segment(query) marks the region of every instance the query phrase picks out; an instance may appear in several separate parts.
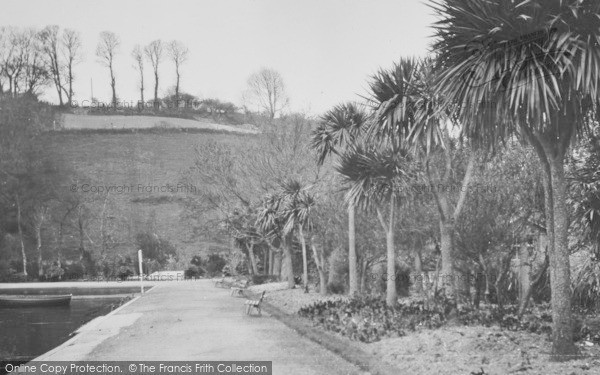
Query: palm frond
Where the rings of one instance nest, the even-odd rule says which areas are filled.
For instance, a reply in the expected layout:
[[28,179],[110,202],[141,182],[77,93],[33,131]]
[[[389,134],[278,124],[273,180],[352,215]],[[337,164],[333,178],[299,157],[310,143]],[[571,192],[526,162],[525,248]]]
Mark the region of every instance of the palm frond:
[[518,126],[525,126],[538,133],[557,134],[570,134],[559,128],[581,130],[587,123],[584,118],[589,111],[595,111],[598,104],[600,80],[600,2],[593,0],[531,0],[518,3],[511,0],[483,1],[475,0],[434,0],[432,7],[441,19],[434,26],[437,38],[434,47],[439,67],[438,92],[455,111],[461,123],[464,134],[477,141],[492,145],[516,132]]
[[390,147],[381,149],[372,144],[365,145],[353,145],[343,154],[335,168],[344,178],[348,184],[348,190],[346,196],[347,202],[363,209],[368,210],[388,201],[393,194],[398,198],[405,198],[411,196],[418,179],[419,171],[408,151],[404,149],[396,150]]
[[323,164],[325,159],[333,153],[339,153],[339,149],[354,142],[360,135],[368,118],[366,111],[359,106],[353,103],[344,103],[335,106],[321,117],[319,124],[313,133],[311,147],[317,151],[318,163]]

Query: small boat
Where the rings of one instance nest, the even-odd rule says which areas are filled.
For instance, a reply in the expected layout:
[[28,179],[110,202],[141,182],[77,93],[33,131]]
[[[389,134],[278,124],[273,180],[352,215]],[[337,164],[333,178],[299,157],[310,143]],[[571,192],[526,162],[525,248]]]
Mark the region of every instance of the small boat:
[[60,306],[69,306],[73,294],[67,295],[52,295],[40,296],[30,295],[8,296],[0,296],[0,307],[37,307]]

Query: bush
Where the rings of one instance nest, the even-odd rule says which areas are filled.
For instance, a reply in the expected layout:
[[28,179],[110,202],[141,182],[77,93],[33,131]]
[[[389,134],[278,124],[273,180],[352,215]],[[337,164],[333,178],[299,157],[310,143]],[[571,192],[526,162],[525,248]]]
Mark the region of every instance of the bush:
[[70,280],[77,280],[82,279],[85,273],[85,270],[83,265],[79,262],[75,262],[73,263],[65,266],[64,275],[63,275],[65,279]]
[[21,272],[17,272],[19,273],[13,273],[8,276],[8,282],[26,282],[31,280],[31,277],[28,276]]
[[177,252],[175,247],[168,240],[159,237],[152,233],[139,233],[136,237],[137,248],[141,249],[145,260],[155,260],[159,266],[164,266],[170,257],[177,258]]
[[[411,283],[410,273],[410,269],[401,265],[396,264],[396,273],[395,277],[396,291],[399,297],[405,297],[409,295],[409,290]],[[384,274],[383,277],[379,278],[379,290],[383,291],[384,294],[387,290],[387,280]]]
[[221,273],[227,262],[224,258],[217,254],[210,254],[206,263],[206,270],[209,277],[213,277]]
[[15,271],[10,265],[8,261],[4,260],[0,260],[0,282],[4,282],[8,280],[13,273],[15,273]]
[[61,280],[64,274],[65,274],[65,270],[56,263],[52,263],[45,271],[44,276],[46,280],[52,281],[56,281]]
[[120,265],[116,273],[117,278],[118,278],[123,281],[127,279],[129,277],[134,275],[135,273],[133,267],[125,265],[121,266]]
[[199,267],[195,265],[191,265],[186,271],[185,269],[184,277],[187,279],[193,279],[201,277],[204,273],[204,271]]
[[252,275],[252,282],[254,285],[258,285],[266,283],[273,282],[278,280],[278,276],[274,275]]
[[[404,335],[406,331],[413,331],[419,328],[436,329],[449,322],[451,313],[456,315],[452,322],[465,325],[480,325],[487,326],[496,325],[508,330],[517,331],[525,331],[541,334],[551,334],[552,319],[548,306],[536,307],[519,319],[517,314],[518,306],[501,307],[496,306],[479,309],[467,306],[462,306],[456,311],[452,312],[450,301],[441,299],[431,307],[427,307],[423,301],[414,301],[401,303],[393,307],[387,306],[382,298],[370,297],[357,297],[347,300],[341,299],[316,302],[300,309],[299,315],[308,319],[327,330],[339,333],[352,339],[364,342],[374,342],[386,337],[395,337]],[[600,322],[596,325],[589,321],[574,325],[575,338],[587,338],[600,341]]]
[[329,293],[336,294],[344,294],[346,290],[346,287],[344,282],[340,281],[332,281],[334,282],[329,282],[327,285],[327,289]]

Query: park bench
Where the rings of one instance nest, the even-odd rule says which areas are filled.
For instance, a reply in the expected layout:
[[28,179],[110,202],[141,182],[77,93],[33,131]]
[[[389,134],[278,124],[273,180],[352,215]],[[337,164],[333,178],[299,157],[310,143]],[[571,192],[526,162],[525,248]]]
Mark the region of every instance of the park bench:
[[246,309],[246,313],[247,315],[251,315],[252,309],[256,309],[258,313],[258,315],[261,315],[261,304],[264,298],[266,292],[264,291],[263,291],[259,299],[253,300],[255,299],[249,299],[245,301]]
[[230,295],[233,296],[239,297],[240,296],[244,296],[244,290],[247,288],[248,284],[248,280],[243,280],[241,281],[235,282],[233,286],[231,286],[230,291],[231,289]]

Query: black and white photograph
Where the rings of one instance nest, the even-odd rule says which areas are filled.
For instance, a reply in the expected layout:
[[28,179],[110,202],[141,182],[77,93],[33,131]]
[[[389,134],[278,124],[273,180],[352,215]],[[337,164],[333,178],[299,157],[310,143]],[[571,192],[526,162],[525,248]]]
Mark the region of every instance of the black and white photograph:
[[358,375],[437,374],[444,375],[600,375],[600,0],[143,0],[1,0],[0,5],[0,374],[63,375]]

